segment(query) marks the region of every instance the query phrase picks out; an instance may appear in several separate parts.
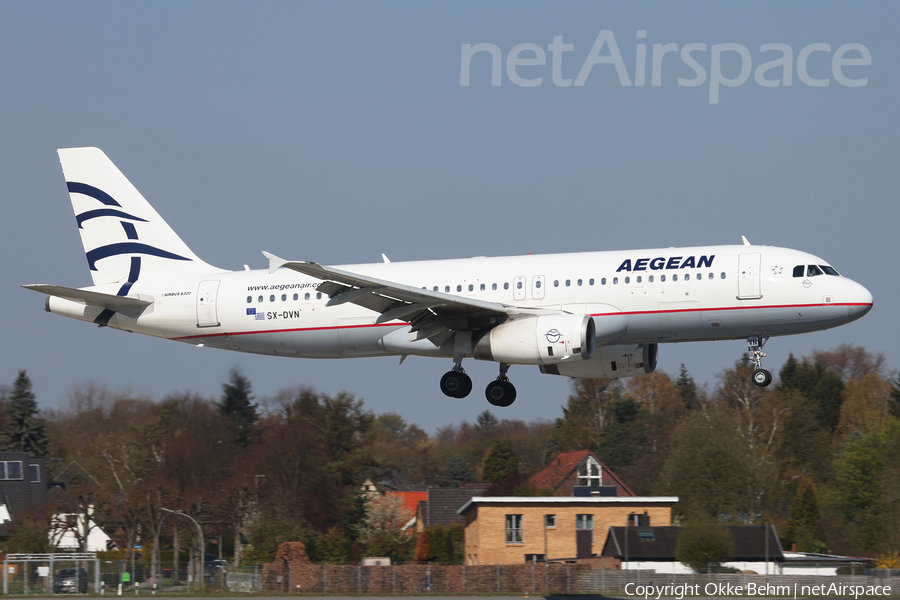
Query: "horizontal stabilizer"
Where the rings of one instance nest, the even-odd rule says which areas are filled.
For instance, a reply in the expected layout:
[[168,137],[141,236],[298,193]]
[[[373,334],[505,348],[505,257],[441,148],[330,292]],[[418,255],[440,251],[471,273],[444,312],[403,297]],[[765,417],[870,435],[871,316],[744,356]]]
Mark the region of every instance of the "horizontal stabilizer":
[[154,303],[153,298],[141,298],[121,296],[61,286],[46,284],[30,284],[22,286],[23,288],[87,305],[97,306],[119,312],[134,314],[140,312],[143,308]]

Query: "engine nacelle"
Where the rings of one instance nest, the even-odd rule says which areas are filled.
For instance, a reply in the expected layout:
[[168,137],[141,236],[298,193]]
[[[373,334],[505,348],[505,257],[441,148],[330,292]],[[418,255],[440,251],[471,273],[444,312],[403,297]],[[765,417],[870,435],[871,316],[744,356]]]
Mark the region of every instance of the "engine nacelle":
[[601,346],[590,360],[560,364],[546,365],[539,366],[543,373],[579,378],[617,378],[638,376],[651,373],[656,369],[658,354],[658,345],[654,343],[648,344]]
[[594,353],[596,332],[593,318],[583,314],[563,314],[521,318],[504,323],[492,329],[477,342],[472,355],[477,359],[516,364],[552,365],[563,362],[579,362],[588,360]]

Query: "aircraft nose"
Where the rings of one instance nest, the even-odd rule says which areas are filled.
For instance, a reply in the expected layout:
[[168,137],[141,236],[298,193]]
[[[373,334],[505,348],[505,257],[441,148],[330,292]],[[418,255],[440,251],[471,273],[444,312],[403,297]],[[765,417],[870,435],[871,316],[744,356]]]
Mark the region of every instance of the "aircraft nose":
[[858,283],[852,282],[852,288],[849,294],[848,311],[851,321],[860,318],[866,314],[872,309],[874,300],[870,291],[866,288]]

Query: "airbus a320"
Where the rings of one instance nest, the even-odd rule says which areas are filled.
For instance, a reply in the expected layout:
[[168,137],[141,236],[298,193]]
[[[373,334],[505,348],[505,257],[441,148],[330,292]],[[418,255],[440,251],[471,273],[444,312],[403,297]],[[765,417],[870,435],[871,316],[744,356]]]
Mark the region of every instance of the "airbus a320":
[[325,266],[313,262],[285,260],[267,252],[268,269],[231,271],[212,266],[196,256],[100,149],[90,147],[58,150],[93,284],[83,289],[36,283],[22,287],[46,294],[46,311],[108,327],[209,347],[260,354],[322,359],[412,355],[452,360],[452,368],[440,379],[441,392],[456,399],[467,396],[474,385],[462,366],[466,357],[499,363],[498,376],[486,386],[485,397],[494,406],[510,406],[517,394],[507,374],[512,365],[537,367],[545,374],[582,378],[620,378],[652,373],[656,367],[659,343],[745,339],[754,362],[753,383],[767,387],[773,378],[762,366],[763,346],[770,337],[806,333],[841,326],[864,316],[874,305],[868,289],[838,273],[826,260],[798,250],[749,244],[714,246],[402,262]]

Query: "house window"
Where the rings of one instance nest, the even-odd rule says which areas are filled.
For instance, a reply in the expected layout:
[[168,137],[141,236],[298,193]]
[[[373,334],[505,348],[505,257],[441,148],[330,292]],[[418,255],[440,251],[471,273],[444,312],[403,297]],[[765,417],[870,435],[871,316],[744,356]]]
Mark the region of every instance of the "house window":
[[513,514],[509,515],[506,515],[506,544],[518,544],[523,543],[523,534],[522,521],[523,515],[519,514]]
[[19,480],[23,479],[22,466],[22,461],[0,461],[0,480]]
[[593,457],[589,456],[578,466],[578,485],[584,486],[588,486],[593,490],[598,489],[602,484],[602,466]]
[[591,514],[576,514],[576,531],[589,531],[593,532],[594,528],[593,515]]
[[655,541],[655,536],[653,530],[638,530],[638,534],[640,541]]
[[29,464],[29,471],[30,477],[29,479],[30,483],[40,483],[40,466],[36,464]]
[[545,528],[556,528],[556,514],[545,514]]
[[544,554],[525,554],[525,564],[529,564],[542,563],[546,562]]

